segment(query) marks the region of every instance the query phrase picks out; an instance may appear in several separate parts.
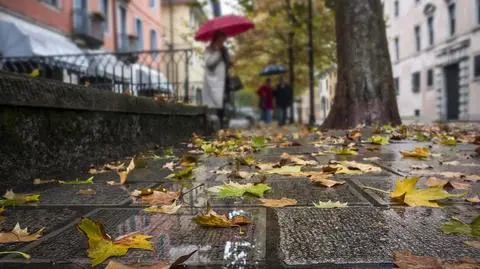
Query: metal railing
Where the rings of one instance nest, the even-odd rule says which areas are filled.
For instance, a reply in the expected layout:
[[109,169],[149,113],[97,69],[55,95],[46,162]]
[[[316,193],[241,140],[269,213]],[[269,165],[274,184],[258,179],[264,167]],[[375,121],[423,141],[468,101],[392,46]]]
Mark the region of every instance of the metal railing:
[[156,50],[154,51],[142,51],[119,53],[114,53],[93,51],[82,54],[23,57],[0,57],[0,70],[24,74],[33,77],[40,77],[59,81],[64,83],[80,85],[85,87],[137,96],[148,96],[164,102],[182,102],[194,104],[201,104],[201,96],[197,96],[201,91],[202,81],[191,82],[190,79],[192,50]]

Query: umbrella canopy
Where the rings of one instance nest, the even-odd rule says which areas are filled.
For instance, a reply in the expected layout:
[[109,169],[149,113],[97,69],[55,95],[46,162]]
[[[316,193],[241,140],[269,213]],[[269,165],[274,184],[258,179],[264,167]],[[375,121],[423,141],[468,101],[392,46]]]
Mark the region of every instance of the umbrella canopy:
[[229,37],[232,37],[238,35],[251,29],[255,26],[253,23],[245,17],[233,15],[226,15],[208,21],[200,27],[198,31],[195,36],[195,40],[200,41],[208,42],[212,39],[215,32],[220,31],[224,33]]
[[282,65],[277,65],[273,64],[275,65],[270,65],[266,66],[260,74],[260,76],[264,76],[273,75],[282,74],[287,72],[287,69]]

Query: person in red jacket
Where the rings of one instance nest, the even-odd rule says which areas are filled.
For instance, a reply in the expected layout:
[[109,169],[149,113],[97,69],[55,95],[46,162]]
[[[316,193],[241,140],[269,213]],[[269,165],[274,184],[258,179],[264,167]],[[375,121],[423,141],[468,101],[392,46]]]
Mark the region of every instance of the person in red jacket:
[[260,106],[262,113],[262,120],[267,124],[272,122],[272,117],[274,105],[273,98],[273,90],[271,84],[271,79],[267,78],[264,83],[257,91],[257,92],[260,97]]

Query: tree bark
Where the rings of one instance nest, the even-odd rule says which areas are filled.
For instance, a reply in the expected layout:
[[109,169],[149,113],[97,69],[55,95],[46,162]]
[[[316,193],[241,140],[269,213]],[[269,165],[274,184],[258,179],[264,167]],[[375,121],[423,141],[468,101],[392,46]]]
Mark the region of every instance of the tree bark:
[[370,125],[375,124],[391,124],[396,125],[401,124],[397,104],[387,40],[381,0],[336,0],[334,4],[335,13],[338,67],[337,72],[337,82],[334,101],[330,112],[322,127],[330,129],[345,129],[354,127],[360,124]]

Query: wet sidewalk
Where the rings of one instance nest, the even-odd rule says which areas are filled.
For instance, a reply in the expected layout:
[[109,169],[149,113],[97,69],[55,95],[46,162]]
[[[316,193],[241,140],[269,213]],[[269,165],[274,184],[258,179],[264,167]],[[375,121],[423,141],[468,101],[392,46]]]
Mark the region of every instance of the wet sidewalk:
[[[87,239],[76,228],[81,216],[86,216],[104,223],[106,232],[113,238],[132,232],[141,232],[152,236],[153,251],[130,250],[126,256],[110,258],[126,264],[149,264],[159,261],[172,260],[196,250],[198,251],[186,262],[189,268],[392,268],[392,254],[397,251],[408,251],[414,254],[456,260],[467,257],[479,259],[480,249],[466,245],[465,241],[479,241],[478,237],[443,233],[440,226],[454,216],[468,223],[480,213],[480,205],[464,199],[480,194],[479,180],[464,181],[470,185],[465,196],[441,200],[442,208],[410,207],[391,199],[388,194],[362,187],[367,186],[389,191],[394,188],[396,179],[425,172],[430,176],[442,177],[447,172],[454,172],[462,178],[469,176],[480,176],[480,158],[475,155],[476,144],[460,143],[455,146],[447,146],[426,142],[403,140],[375,147],[368,143],[357,144],[358,156],[342,156],[330,151],[338,147],[334,138],[315,146],[318,137],[313,134],[298,137],[298,130],[290,127],[285,136],[293,143],[274,144],[253,154],[256,163],[279,162],[281,154],[300,155],[304,160],[317,161],[319,165],[327,165],[331,160],[360,162],[380,167],[382,171],[357,175],[335,174],[332,179],[343,180],[345,184],[329,188],[312,183],[308,177],[268,174],[265,183],[272,188],[265,193],[265,198],[274,199],[289,198],[297,200],[297,205],[281,208],[266,208],[257,198],[218,198],[207,189],[231,181],[226,175],[215,171],[237,169],[232,156],[199,155],[200,161],[190,185],[181,184],[165,178],[172,172],[163,167],[170,159],[147,158],[147,167],[134,169],[123,186],[110,186],[106,181],[119,180],[114,171],[96,174],[72,175],[72,179],[94,177],[94,183],[86,185],[53,184],[9,186],[8,179],[3,179],[0,192],[12,188],[17,193],[40,193],[40,201],[35,205],[24,205],[6,208],[0,225],[1,231],[10,231],[18,222],[32,232],[46,226],[45,234],[36,241],[25,243],[0,244],[0,251],[13,250],[25,252],[32,256],[31,261],[12,255],[0,256],[0,268],[90,268],[90,260],[87,255]],[[173,191],[182,191],[180,210],[174,214],[154,214],[142,211],[146,206],[136,202],[130,193],[135,190],[160,187]],[[208,202],[217,213],[242,212],[254,222],[240,228],[216,228],[200,227],[191,219],[204,211]],[[434,156],[421,160],[403,158],[399,152],[412,150],[417,147],[427,147]],[[313,203],[330,201],[349,203],[345,208],[316,208]],[[178,158],[190,150],[186,143],[175,147],[174,153]],[[241,183],[258,182],[258,177],[254,176],[250,178],[233,180]],[[346,132],[330,132],[323,136],[343,136]],[[253,130],[244,135],[258,135],[266,132]],[[241,167],[241,171],[258,172],[255,168]],[[91,189],[95,194],[78,194],[84,189]],[[144,156],[162,155],[161,149]],[[425,186],[426,175],[418,185]],[[366,131],[361,138],[368,138],[370,134]],[[105,268],[105,263],[94,268]]]

